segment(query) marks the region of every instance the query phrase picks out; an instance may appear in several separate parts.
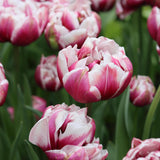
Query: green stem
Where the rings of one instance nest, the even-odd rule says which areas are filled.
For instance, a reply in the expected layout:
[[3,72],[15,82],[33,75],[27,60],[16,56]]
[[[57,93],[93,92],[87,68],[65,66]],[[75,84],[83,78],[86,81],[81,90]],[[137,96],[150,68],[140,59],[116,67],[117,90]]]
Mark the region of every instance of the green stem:
[[144,129],[142,139],[146,139],[149,138],[151,128],[152,122],[154,118],[155,113],[158,106],[158,104],[160,100],[160,84],[153,100],[148,112],[144,126]]
[[91,116],[92,114],[92,103],[86,103],[85,106],[86,107],[88,108],[88,115]]
[[141,67],[142,61],[143,47],[143,36],[142,31],[143,33],[142,26],[142,8],[140,8],[138,14],[138,24],[139,38],[139,53],[138,51],[139,55],[138,53],[139,61],[139,67],[138,65],[139,74],[141,74]]

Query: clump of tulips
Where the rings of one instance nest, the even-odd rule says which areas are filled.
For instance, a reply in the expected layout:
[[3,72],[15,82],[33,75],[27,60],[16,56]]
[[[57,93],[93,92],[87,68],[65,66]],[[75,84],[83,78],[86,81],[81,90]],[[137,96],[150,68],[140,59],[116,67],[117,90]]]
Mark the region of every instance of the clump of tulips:
[[160,159],[160,131],[159,127],[160,93],[160,65],[159,61],[160,49],[160,0],[153,0],[41,0],[0,0],[0,7],[0,120],[0,159],[13,160],[107,160],[136,160],[140,159],[151,160],[155,160]]

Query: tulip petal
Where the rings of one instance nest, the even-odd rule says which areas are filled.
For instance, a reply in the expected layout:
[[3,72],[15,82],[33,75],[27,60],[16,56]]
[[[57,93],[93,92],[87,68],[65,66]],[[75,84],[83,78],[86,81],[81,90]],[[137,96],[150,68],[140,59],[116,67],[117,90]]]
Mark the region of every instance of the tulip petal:
[[101,98],[101,95],[99,91],[95,89],[96,87],[95,88],[91,88],[88,77],[88,73],[87,69],[88,68],[84,69],[79,68],[81,69],[76,69],[64,75],[63,79],[63,83],[65,88],[70,95],[76,100],[82,103],[96,102],[97,101]]
[[43,150],[46,151],[46,150],[50,150],[51,148],[50,139],[49,132],[49,128],[48,123],[49,119],[47,118],[43,118],[39,120],[32,128],[29,135],[29,141],[34,144],[38,146]]

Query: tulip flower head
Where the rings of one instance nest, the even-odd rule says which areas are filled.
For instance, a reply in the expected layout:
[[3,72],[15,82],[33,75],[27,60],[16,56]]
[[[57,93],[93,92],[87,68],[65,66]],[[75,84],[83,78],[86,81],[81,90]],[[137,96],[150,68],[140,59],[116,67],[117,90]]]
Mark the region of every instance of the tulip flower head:
[[8,88],[9,84],[8,81],[5,76],[5,72],[2,64],[0,62],[0,105],[1,107],[4,103],[8,92]]
[[42,89],[50,91],[55,91],[59,90],[62,86],[61,82],[60,82],[58,77],[56,65],[57,63],[57,59],[56,55],[52,55],[47,57],[42,56],[40,62],[40,63],[37,67],[35,73],[35,79],[37,83]]
[[73,46],[77,44],[79,48],[83,43],[87,37],[96,37],[99,35],[101,27],[101,22],[100,17],[97,13],[92,11],[90,7],[90,4],[88,0],[74,0],[76,1],[72,1],[69,3],[58,3],[50,12],[49,21],[46,27],[45,32],[45,36],[50,45],[50,46],[55,45],[55,39],[60,49],[64,48],[70,45]]
[[128,85],[131,79],[133,69],[130,61],[125,54],[124,48],[119,46],[117,43],[110,39],[103,37],[97,38],[87,38],[83,45],[80,49],[77,49],[77,46],[72,47],[70,46],[60,51],[58,55],[57,64],[57,69],[59,78],[63,84],[64,87],[69,94],[77,101],[81,103],[85,103],[94,102],[111,98],[115,97],[121,94],[125,89]]
[[57,159],[61,160],[68,159],[68,160],[83,159],[91,157],[90,159],[94,159],[94,158],[98,157],[99,160],[103,160],[107,157],[108,153],[107,150],[102,150],[102,147],[96,139],[94,139],[95,129],[95,123],[93,119],[88,116],[87,115],[87,108],[79,109],[81,108],[75,105],[67,106],[67,105],[63,103],[64,104],[59,104],[55,106],[49,106],[45,111],[42,117],[33,127],[30,132],[29,137],[29,141],[34,144],[38,146],[45,152],[49,159],[50,160]]
[[0,5],[0,42],[3,42],[10,41],[12,44],[22,46],[27,45],[31,43],[37,39],[42,33],[46,25],[48,20],[48,16],[49,12],[47,7],[40,4],[40,3],[30,0],[15,0],[17,1],[11,0],[1,0]]
[[7,110],[10,116],[11,120],[14,120],[14,107],[11,107],[11,106],[7,108]]
[[33,95],[32,98],[32,104],[33,108],[43,113],[45,110],[47,106],[47,104],[46,100],[45,100],[42,98],[38,96]]
[[140,7],[145,4],[145,0],[117,0],[116,3],[116,12],[117,16],[121,19],[123,19],[127,16],[129,15]]
[[107,11],[113,8],[114,4],[115,4],[115,0],[91,0],[91,8],[95,11],[97,12],[102,11]]
[[137,138],[133,138],[132,141],[131,148],[128,152],[127,155],[122,159],[125,160],[134,160],[138,159],[151,160],[159,160],[160,158],[160,149],[159,151],[160,145],[160,138],[152,138],[143,140],[143,141]]
[[133,104],[137,106],[143,106],[147,105],[151,103],[155,94],[155,88],[153,83],[151,79],[149,78],[151,77],[146,76],[142,76],[138,75],[136,79],[135,75],[134,77],[132,77],[130,84],[130,99]]
[[160,46],[160,35],[159,37],[160,33],[160,9],[157,7],[153,7],[150,15],[148,18],[147,22],[148,30],[152,38],[156,41],[159,46]]

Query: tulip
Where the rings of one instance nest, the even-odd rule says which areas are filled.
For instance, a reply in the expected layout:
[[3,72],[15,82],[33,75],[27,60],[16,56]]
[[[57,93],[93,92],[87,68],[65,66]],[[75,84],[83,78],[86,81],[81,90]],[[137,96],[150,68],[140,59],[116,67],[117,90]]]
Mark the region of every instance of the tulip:
[[73,160],[80,160],[84,159],[89,160],[104,160],[106,159],[108,155],[108,151],[106,150],[102,150],[102,145],[98,143],[100,142],[95,142],[95,140],[91,143],[89,143],[84,146],[80,146],[68,145],[64,146],[61,150],[50,150],[46,152],[47,156],[49,159],[50,160],[57,160],[55,159],[62,160],[68,160],[66,159]]
[[156,41],[159,46],[160,46],[160,25],[159,21],[160,17],[160,9],[157,7],[153,7],[151,13],[148,18],[147,22],[148,30],[152,38]]
[[145,0],[147,4],[152,5],[150,6],[155,6],[160,7],[160,1],[158,0]]
[[5,76],[5,72],[2,64],[0,62],[0,105],[1,107],[4,103],[8,92],[8,88],[9,84],[8,81]]
[[47,7],[31,0],[19,0],[15,1],[7,0],[2,0],[0,3],[0,42],[3,42],[10,41],[12,44],[22,46],[27,45],[39,38],[39,37],[42,33],[46,25],[48,20],[48,16],[49,12]]
[[147,105],[151,103],[155,94],[155,89],[154,85],[152,81],[149,76],[144,76],[138,75],[136,79],[135,75],[134,77],[132,77],[130,84],[130,99],[133,104],[137,106],[143,106]]
[[135,160],[139,159],[146,160],[159,160],[160,158],[160,149],[159,151],[160,145],[160,138],[152,138],[143,140],[143,141],[137,138],[133,138],[132,141],[131,148],[128,152],[127,155],[122,159],[125,160]]
[[[58,104],[54,106],[49,106],[45,111],[42,117],[33,127],[30,132],[29,137],[29,141],[34,144],[38,146],[48,155],[52,154],[52,151],[56,156],[56,152],[57,154],[62,153],[64,148],[63,147],[70,145],[76,146],[80,146],[80,147],[93,142],[95,131],[95,123],[93,119],[88,116],[87,115],[87,108],[82,108],[82,109],[74,104],[69,106],[63,103],[64,104]],[[62,152],[58,151],[62,149]]]
[[113,8],[114,4],[115,4],[115,0],[91,0],[91,8],[95,11],[99,12],[100,11],[107,11]]
[[85,0],[76,0],[74,1],[64,5],[64,3],[58,3],[50,12],[49,21],[46,27],[45,32],[45,36],[50,46],[55,46],[55,40],[60,49],[64,48],[70,45],[73,46],[77,44],[80,48],[83,43],[87,37],[96,37],[99,35],[101,27],[101,23],[100,16],[95,12],[94,12],[90,9],[90,5],[89,1]]
[[121,19],[123,19],[127,16],[131,14],[133,12],[138,8],[145,4],[145,0],[117,0],[116,3],[116,12],[117,16]]
[[160,63],[160,48],[157,44],[156,46],[156,50],[158,54],[159,60]]
[[54,55],[53,55],[46,57],[42,56],[40,62],[40,63],[37,67],[35,73],[35,79],[37,83],[42,89],[50,91],[55,91],[59,90],[62,86],[60,82],[57,74],[57,70],[56,66],[57,62],[57,57]]
[[57,69],[59,78],[63,84],[64,87],[69,94],[77,101],[81,103],[85,103],[94,102],[111,98],[115,97],[121,94],[126,88],[130,82],[133,70],[131,62],[125,54],[124,48],[119,46],[117,43],[110,39],[103,37],[97,38],[87,38],[83,45],[80,49],[77,49],[77,46],[72,47],[70,46],[60,51],[58,55],[57,64]]
[[45,110],[47,106],[47,104],[46,100],[38,96],[32,95],[32,104],[33,108],[43,113]]
[[14,120],[14,107],[8,107],[7,110],[10,116],[11,120]]

